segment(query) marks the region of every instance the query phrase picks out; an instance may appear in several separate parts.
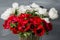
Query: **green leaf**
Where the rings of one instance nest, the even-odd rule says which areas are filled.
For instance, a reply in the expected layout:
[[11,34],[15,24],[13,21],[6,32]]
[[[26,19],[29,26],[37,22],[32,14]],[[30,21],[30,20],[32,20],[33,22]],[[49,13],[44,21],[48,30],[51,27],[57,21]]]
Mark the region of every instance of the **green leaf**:
[[26,10],[27,15],[28,14],[30,14],[33,13],[28,10]]
[[18,15],[18,9],[15,9],[15,15]]
[[23,33],[19,33],[19,37],[24,37]]
[[24,33],[24,36],[27,37],[27,35],[28,34]]
[[17,26],[15,25],[17,24],[10,23],[10,25],[12,28]]
[[19,33],[19,36],[22,37],[27,37],[31,35],[31,32],[25,32],[23,33]]
[[43,18],[47,18],[49,16],[45,16],[42,14],[40,14],[40,17]]
[[49,33],[47,30],[46,32],[47,36]]
[[31,32],[26,32],[27,36],[30,36],[31,34]]

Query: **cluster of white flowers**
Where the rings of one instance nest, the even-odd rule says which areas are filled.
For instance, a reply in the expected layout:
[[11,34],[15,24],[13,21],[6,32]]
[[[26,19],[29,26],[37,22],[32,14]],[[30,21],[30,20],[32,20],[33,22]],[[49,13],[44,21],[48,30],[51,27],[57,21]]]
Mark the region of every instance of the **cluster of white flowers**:
[[3,14],[2,12],[1,18],[4,20],[8,19],[8,18],[10,15],[15,13],[15,9],[18,9],[18,3],[13,3],[12,6],[12,8],[8,8]]
[[58,17],[58,12],[55,8],[51,8],[48,12],[46,8],[42,8],[38,5],[35,3],[33,3],[29,5],[25,6],[26,5],[20,5],[20,7],[18,3],[13,3],[12,6],[12,8],[8,8],[1,16],[1,18],[5,20],[8,19],[8,18],[10,15],[15,13],[15,9],[18,9],[18,13],[20,13],[18,15],[22,13],[25,13],[27,11],[25,10],[33,11],[33,10],[37,11],[36,14],[40,15],[41,14],[45,16],[49,16],[50,17],[48,18],[42,18],[48,23],[49,23],[49,19],[50,18],[53,19],[59,18]]

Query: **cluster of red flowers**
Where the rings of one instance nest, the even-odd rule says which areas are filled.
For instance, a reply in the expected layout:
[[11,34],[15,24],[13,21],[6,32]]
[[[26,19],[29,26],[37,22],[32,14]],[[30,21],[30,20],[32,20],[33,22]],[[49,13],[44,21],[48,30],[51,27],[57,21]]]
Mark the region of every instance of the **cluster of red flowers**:
[[47,23],[46,21],[42,19],[38,16],[32,16],[34,15],[23,13],[25,14],[21,13],[19,16],[13,15],[12,15],[5,21],[3,25],[5,29],[9,29],[15,34],[19,34],[20,32],[24,33],[25,32],[31,31],[32,32],[36,35],[41,36],[47,31],[53,30],[52,29],[52,24],[51,23]]

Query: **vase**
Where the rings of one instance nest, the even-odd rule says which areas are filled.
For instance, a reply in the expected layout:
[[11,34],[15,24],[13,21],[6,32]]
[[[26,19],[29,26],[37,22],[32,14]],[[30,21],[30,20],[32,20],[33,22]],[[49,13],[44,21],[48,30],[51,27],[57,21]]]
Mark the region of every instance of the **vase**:
[[34,35],[27,37],[19,37],[19,40],[42,40],[42,38]]

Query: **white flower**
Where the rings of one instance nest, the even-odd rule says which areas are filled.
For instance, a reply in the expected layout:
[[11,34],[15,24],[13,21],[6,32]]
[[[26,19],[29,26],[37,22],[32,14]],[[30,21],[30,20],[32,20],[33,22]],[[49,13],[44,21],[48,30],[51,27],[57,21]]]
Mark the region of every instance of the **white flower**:
[[28,11],[32,12],[34,10],[29,6],[25,6],[26,11]]
[[37,11],[41,14],[45,14],[47,11],[47,9],[45,9],[39,8],[39,11]]
[[8,19],[8,18],[12,13],[12,8],[8,8],[1,16],[2,19],[4,20]]
[[37,12],[36,12],[38,15],[43,14],[45,16],[49,15],[48,14],[47,11],[48,10],[44,8],[43,10],[43,8],[39,8]]
[[35,3],[32,3],[30,6],[33,8],[38,8],[40,6]]
[[17,4],[16,2],[12,4],[12,7],[16,9],[18,9],[18,2]]
[[51,19],[55,19],[58,18],[58,12],[55,8],[51,8],[48,14]]
[[22,13],[25,13],[26,11],[25,7],[26,6],[22,5],[20,6],[18,12],[19,10],[19,14],[18,15]]
[[25,8],[26,10],[33,11],[33,9],[28,5],[29,6],[25,6]]
[[25,9],[30,10],[32,8],[29,6],[25,6]]
[[48,23],[50,23],[49,18],[43,18],[43,20],[44,20]]
[[16,9],[14,8],[12,8],[11,12],[12,10],[12,14],[14,14]]
[[39,11],[40,7],[36,8],[31,8],[34,9],[32,10]]
[[39,12],[35,12],[35,13],[39,15]]

